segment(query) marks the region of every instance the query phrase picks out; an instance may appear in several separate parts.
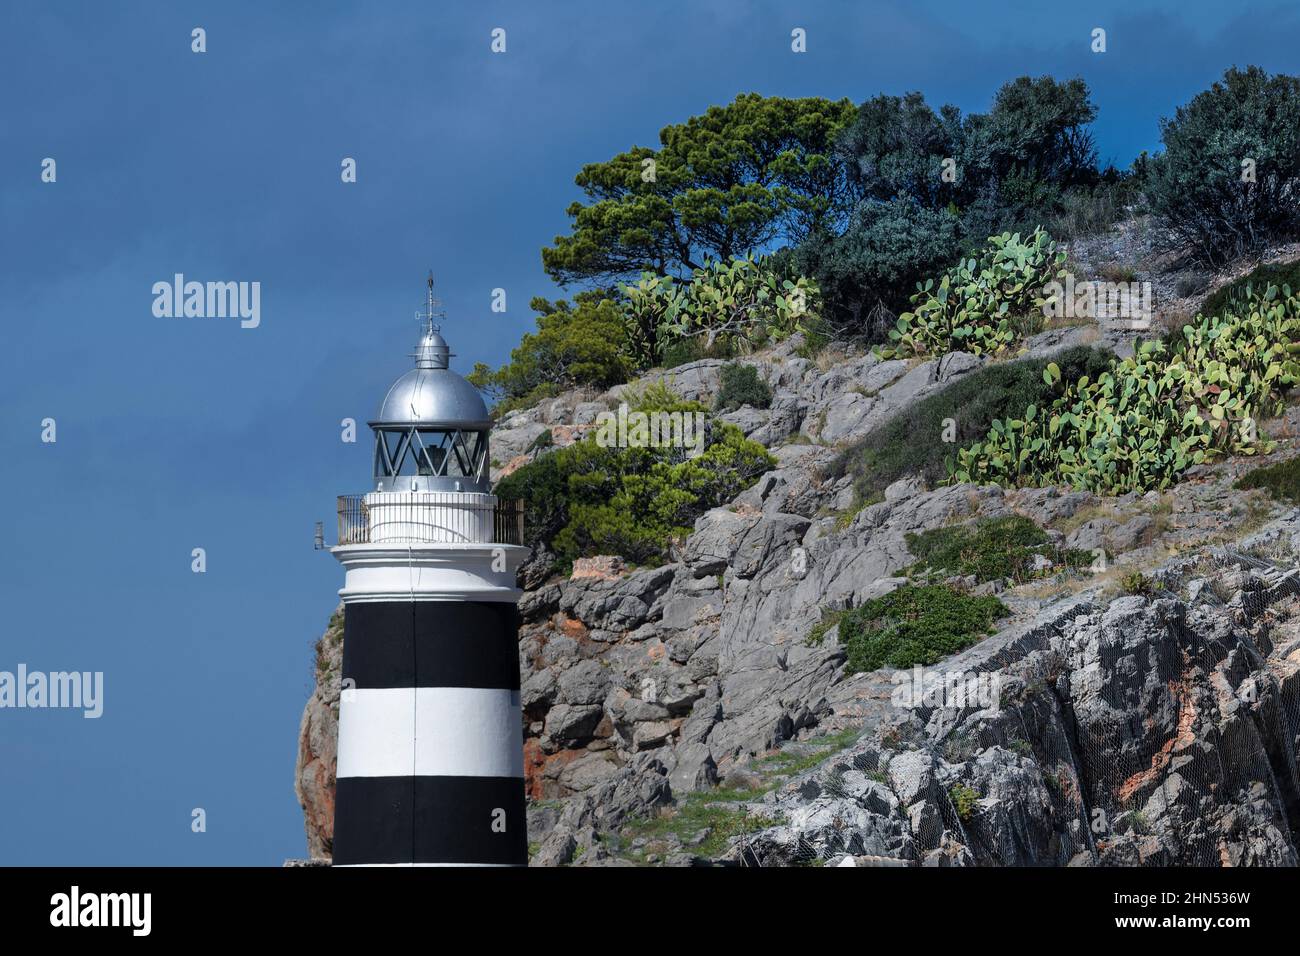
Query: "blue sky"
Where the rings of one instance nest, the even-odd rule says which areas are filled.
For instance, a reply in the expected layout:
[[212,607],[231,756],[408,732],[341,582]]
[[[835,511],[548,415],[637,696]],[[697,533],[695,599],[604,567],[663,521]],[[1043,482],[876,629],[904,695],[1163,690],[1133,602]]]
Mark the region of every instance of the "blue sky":
[[[920,89],[932,103],[983,111],[999,84],[1019,74],[1085,77],[1101,112],[1095,130],[1101,156],[1122,166],[1158,144],[1158,121],[1235,64],[1296,73],[1297,14],[1282,7],[1188,2],[1012,3],[617,3],[6,3],[0,17],[0,293],[5,341],[0,353],[1,669],[104,671],[104,717],[87,721],[74,711],[0,710],[0,864],[275,864],[306,851],[292,783],[299,716],[311,684],[312,646],[332,611],[343,574],[333,558],[310,548],[314,521],[332,522],[335,495],[368,488],[369,432],[353,446],[339,441],[341,418],[367,419],[389,382],[408,367],[425,270],[434,269],[460,371],[480,360],[499,364],[530,324],[529,297],[561,294],[541,272],[539,249],[565,229],[576,170],[636,144],[655,144],[658,130],[744,92],[853,98]],[[261,282],[261,327],[242,330],[234,319],[155,318],[151,286],[180,272],[193,279]],[[790,29],[807,29],[808,54],[790,53]],[[358,160],[358,183],[340,183],[342,157]],[[1091,54],[1089,32],[1107,28],[1108,53]],[[492,28],[507,29],[507,54],[489,52]],[[190,52],[193,27],[206,28],[208,53]],[[490,312],[491,289],[507,290],[508,312]],[[190,572],[192,548],[207,550],[207,573]],[[39,181],[44,157],[57,160],[57,183]],[[57,420],[57,444],[40,442],[44,418]],[[190,832],[194,807],[207,811],[207,833]]]

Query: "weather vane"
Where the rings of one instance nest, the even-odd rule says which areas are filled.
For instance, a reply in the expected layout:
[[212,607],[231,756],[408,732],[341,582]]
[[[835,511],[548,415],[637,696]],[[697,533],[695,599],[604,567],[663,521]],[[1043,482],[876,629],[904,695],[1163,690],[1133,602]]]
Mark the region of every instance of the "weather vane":
[[434,322],[434,318],[445,319],[445,313],[441,308],[442,302],[434,296],[434,281],[431,269],[428,275],[426,301],[424,312],[417,312],[416,317],[422,324],[422,328],[427,332],[440,332],[440,325]]

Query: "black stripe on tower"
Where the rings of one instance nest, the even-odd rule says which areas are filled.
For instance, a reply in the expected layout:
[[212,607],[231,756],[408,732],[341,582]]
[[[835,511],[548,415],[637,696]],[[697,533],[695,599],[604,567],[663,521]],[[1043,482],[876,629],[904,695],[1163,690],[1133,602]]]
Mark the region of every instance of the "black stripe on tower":
[[[337,865],[426,863],[431,864],[527,865],[527,843],[524,779],[520,776],[413,775],[409,776],[340,776],[337,781],[333,862]],[[518,638],[519,614],[514,603],[498,602],[353,602],[345,605],[343,680],[359,692],[398,688],[471,688],[519,692]],[[420,747],[412,732],[412,750]],[[522,748],[522,725],[516,746]],[[349,718],[346,705],[341,719]]]
[[[507,777],[419,777],[364,777],[342,778],[338,781],[334,855],[336,865],[418,863],[524,865],[527,861],[527,839],[525,821],[525,793],[522,779]],[[494,808],[502,808],[512,823],[505,833],[492,833],[485,823]]]
[[354,688],[417,687],[471,687],[519,690],[520,684],[518,649],[519,611],[513,603],[487,602],[371,602],[346,605],[342,679],[352,679]]

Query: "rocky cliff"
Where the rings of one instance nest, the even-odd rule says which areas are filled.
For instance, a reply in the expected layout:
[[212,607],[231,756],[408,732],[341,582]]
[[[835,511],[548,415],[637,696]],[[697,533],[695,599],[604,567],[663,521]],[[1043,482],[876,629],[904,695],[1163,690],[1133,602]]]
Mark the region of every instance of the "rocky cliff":
[[[910,709],[889,706],[890,682],[872,674],[850,693],[875,713],[856,742],[747,807],[776,823],[735,842],[730,858],[771,865],[849,857],[922,862],[928,865],[1296,865],[1297,810],[1296,735],[1300,728],[1300,630],[1297,571],[1226,549],[1175,562],[1158,573],[1158,597],[1124,596],[1105,603],[1090,596],[1061,602],[937,668],[928,683],[936,700]],[[942,681],[953,672],[994,675],[999,694],[991,706],[955,704],[942,695]],[[1300,525],[1291,519],[1248,545],[1268,544],[1291,553]],[[845,713],[850,695],[848,686],[831,690],[832,708]]]
[[[1296,617],[1300,516],[1232,486],[1235,463],[1200,469],[1166,493],[1103,499],[1080,491],[894,483],[880,502],[855,510],[850,478],[824,478],[838,451],[902,408],[976,370],[982,361],[962,352],[913,364],[848,351],[814,363],[787,348],[748,358],[774,392],[770,410],[744,407],[723,417],[769,447],[779,464],[727,506],[705,513],[665,566],[627,570],[616,557],[579,562],[570,578],[555,577],[549,556],[538,553],[525,569],[520,653],[526,770],[534,864],[691,863],[1086,864],[1293,864],[1299,823],[1300,617]],[[1044,576],[1020,587],[991,583],[1011,612],[995,635],[917,675],[848,674],[835,627],[818,643],[807,639],[827,609],[855,607],[900,585],[911,532],[1012,513],[1030,518],[1069,548],[1104,549],[1114,561],[1098,574]],[[317,647],[317,686],[303,714],[296,782],[312,857],[329,855],[341,635],[336,617]],[[546,430],[557,445],[575,440],[620,399],[626,385],[604,394],[571,394],[504,417],[491,437],[499,473],[519,466]],[[704,360],[656,376],[681,396],[711,403],[722,362]],[[1030,344],[1039,353],[1097,333],[1067,328]],[[1125,595],[1121,583],[1132,568],[1146,571],[1141,593]],[[918,683],[901,701],[901,678]]]

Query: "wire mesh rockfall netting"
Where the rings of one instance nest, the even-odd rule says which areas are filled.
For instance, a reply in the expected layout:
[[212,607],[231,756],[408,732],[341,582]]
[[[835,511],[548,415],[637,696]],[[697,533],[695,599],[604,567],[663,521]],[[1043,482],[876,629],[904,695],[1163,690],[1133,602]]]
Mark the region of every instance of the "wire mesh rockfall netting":
[[[1272,540],[1246,548],[1216,550],[1155,575],[1151,594],[1103,603],[1018,665],[1005,668],[1009,684],[995,707],[940,714],[936,708],[915,708],[896,726],[833,756],[777,794],[779,853],[769,833],[751,833],[742,839],[739,858],[744,865],[828,865],[910,865],[925,863],[1174,866],[1295,865],[1300,803],[1297,745],[1300,727],[1300,575],[1286,542]],[[879,805],[896,791],[889,764],[906,751],[921,752],[933,765],[936,783],[909,804]],[[904,819],[907,838],[882,854],[883,816]]]

